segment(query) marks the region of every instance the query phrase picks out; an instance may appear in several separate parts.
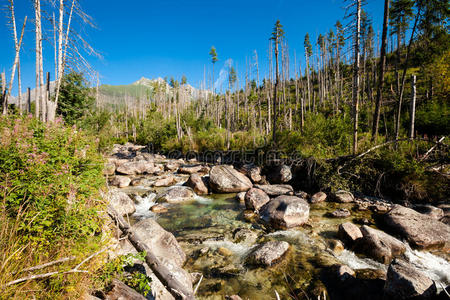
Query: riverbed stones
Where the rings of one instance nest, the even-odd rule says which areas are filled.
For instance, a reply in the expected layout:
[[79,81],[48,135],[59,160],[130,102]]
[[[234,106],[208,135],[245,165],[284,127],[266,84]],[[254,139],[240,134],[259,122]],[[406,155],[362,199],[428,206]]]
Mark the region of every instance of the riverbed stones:
[[174,161],[169,161],[164,165],[164,169],[167,171],[176,172],[178,169],[180,165],[180,162]]
[[434,218],[420,213],[400,205],[394,205],[393,209],[384,215],[384,220],[387,226],[389,226],[392,231],[404,238],[407,239],[410,244],[416,248],[420,249],[443,248],[443,247],[448,248],[450,241],[450,226],[447,225],[439,221]]
[[245,202],[245,198],[246,192],[239,192],[241,193],[237,193],[235,198],[237,198],[235,199],[241,203],[244,203]]
[[233,238],[236,244],[237,243],[241,243],[254,244],[258,238],[258,234],[250,229],[246,228],[237,228],[233,233]]
[[209,174],[210,176],[209,184],[212,190],[218,193],[236,193],[246,191],[252,187],[252,183],[248,177],[234,169],[232,165],[219,165],[212,167]]
[[309,215],[309,205],[306,200],[293,196],[278,196],[277,198],[273,199],[263,206],[260,212],[261,218],[265,221],[269,223],[275,228],[290,228],[302,225],[308,221]]
[[196,194],[201,195],[205,195],[209,192],[204,179],[198,174],[194,173],[195,174],[191,174],[185,185],[193,189]]
[[344,246],[342,242],[340,240],[332,239],[328,241],[328,247],[333,253],[337,255],[341,254],[344,250]]
[[355,271],[348,266],[346,265],[336,264],[331,266],[331,270],[334,276],[340,280],[341,281],[345,281],[353,277],[355,277],[356,274]]
[[417,205],[417,206],[413,208],[420,213],[421,213],[436,219],[438,220],[444,217],[444,210],[440,208],[430,205]]
[[284,195],[293,195],[294,191],[291,185],[284,184],[268,185],[258,185],[258,184],[253,187],[263,190],[266,194],[267,194],[272,197],[274,197]]
[[150,178],[141,177],[137,177],[132,179],[130,184],[133,186],[146,186],[148,187],[154,184],[154,180],[148,179]]
[[172,185],[176,183],[176,180],[174,176],[170,175],[166,175],[159,178],[154,182],[153,186],[156,187],[167,187]]
[[337,202],[342,203],[347,203],[354,202],[355,199],[352,193],[348,191],[341,190],[337,190],[333,195],[333,199]]
[[109,184],[116,187],[123,188],[129,186],[131,182],[131,180],[130,178],[126,176],[122,176],[118,175],[119,176],[115,176],[109,180]]
[[279,165],[281,166],[276,166],[267,176],[267,178],[270,183],[277,184],[281,184],[289,182],[292,178],[292,174],[291,169],[289,166],[285,165]]
[[136,210],[133,200],[125,193],[121,191],[117,190],[111,190],[109,193],[109,204],[114,208],[117,213],[123,216],[124,215],[129,215],[133,214]]
[[172,204],[180,203],[193,200],[195,196],[194,192],[191,188],[183,186],[174,186],[161,194],[157,196],[156,201],[163,202],[174,203]]
[[320,191],[320,192],[315,193],[310,199],[310,203],[318,203],[326,201],[327,197],[327,195],[323,192]]
[[260,208],[268,202],[270,201],[270,199],[268,195],[263,191],[259,189],[255,188],[252,188],[246,192],[245,197],[245,201],[246,209],[252,210],[259,211]]
[[114,163],[113,163],[107,162],[109,163],[105,163],[104,167],[103,172],[104,175],[111,176],[115,174],[116,167]]
[[365,225],[360,228],[363,237],[357,240],[355,247],[355,251],[362,253],[382,263],[386,264],[392,261],[393,258],[401,256],[406,251],[406,247],[404,243],[384,232]]
[[164,213],[168,211],[168,208],[167,207],[160,204],[156,204],[150,207],[150,211],[154,212],[155,213]]
[[178,173],[183,174],[192,174],[200,172],[203,168],[203,166],[199,164],[195,165],[184,165],[179,167],[178,169]]
[[247,263],[251,265],[266,266],[271,266],[280,261],[283,256],[285,255],[289,248],[289,243],[284,241],[271,241],[259,245],[256,249],[251,252],[247,259]]
[[385,294],[395,299],[429,299],[435,295],[437,291],[434,281],[429,278],[424,274],[416,269],[409,263],[403,260],[395,259],[390,265],[388,269],[384,290]]
[[186,256],[181,247],[178,243],[173,234],[165,230],[154,220],[149,218],[140,221],[132,226],[132,229],[135,233],[141,240],[145,244],[150,248],[155,256],[159,259],[163,259],[163,258],[172,260],[177,266],[181,267],[186,260]]
[[349,210],[345,208],[340,208],[330,213],[330,217],[337,218],[346,218],[350,216],[351,214]]
[[349,246],[353,245],[355,241],[363,237],[363,235],[360,229],[354,224],[350,222],[345,222],[347,223],[340,224],[338,228],[338,236],[345,244]]
[[124,163],[117,167],[116,172],[126,175],[133,175],[148,174],[152,174],[155,172],[155,168],[153,163],[145,161],[141,160],[143,161],[133,161]]
[[240,169],[239,167],[239,171],[246,175],[246,176],[250,178],[253,183],[259,183],[262,179],[261,175],[261,171],[260,167],[256,166],[253,164],[244,164]]

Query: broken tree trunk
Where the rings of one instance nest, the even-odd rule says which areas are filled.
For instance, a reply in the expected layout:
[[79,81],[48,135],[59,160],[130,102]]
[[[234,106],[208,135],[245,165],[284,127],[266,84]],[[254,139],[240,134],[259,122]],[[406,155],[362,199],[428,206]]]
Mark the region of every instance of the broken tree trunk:
[[145,259],[147,264],[175,299],[186,300],[191,300],[195,299],[193,294],[182,285],[159,260],[152,252],[152,250],[144,243],[140,239],[134,232],[128,223],[111,206],[108,206],[108,213],[112,219],[116,222],[119,228],[127,237],[130,242],[138,252],[146,252]]

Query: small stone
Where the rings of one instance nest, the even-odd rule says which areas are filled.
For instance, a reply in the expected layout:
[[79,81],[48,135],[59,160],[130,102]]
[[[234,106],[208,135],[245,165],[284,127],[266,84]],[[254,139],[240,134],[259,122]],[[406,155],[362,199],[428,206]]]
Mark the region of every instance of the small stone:
[[330,248],[333,252],[333,253],[337,255],[341,254],[344,250],[344,246],[341,241],[333,239],[328,242],[329,249]]
[[259,189],[255,188],[252,188],[246,192],[245,197],[245,204],[247,209],[251,210],[255,210],[257,211],[270,200],[269,196],[263,191]]
[[152,212],[157,213],[163,213],[168,211],[167,207],[164,206],[160,204],[155,204],[157,205],[153,205],[150,209]]
[[227,248],[223,247],[219,247],[217,250],[218,253],[223,256],[228,257],[226,256],[230,256],[234,253],[232,251]]
[[289,243],[282,241],[270,241],[272,242],[267,242],[258,246],[248,257],[247,262],[250,264],[256,265],[271,266],[280,260],[289,249]]
[[235,199],[236,197],[236,200],[242,203],[243,203],[245,202],[245,198],[246,192],[239,192],[241,193],[237,193]]
[[351,214],[349,210],[344,208],[341,208],[334,211],[330,214],[331,217],[338,218],[345,218],[350,216]]
[[348,245],[352,245],[358,239],[363,237],[363,235],[361,231],[357,226],[352,223],[348,222],[339,225],[338,232],[338,236],[344,243]]
[[347,191],[341,190],[336,191],[333,196],[336,202],[345,203],[354,202],[355,199],[352,193]]
[[311,203],[318,203],[326,201],[327,197],[327,196],[323,191],[322,193],[321,191],[316,193],[311,197],[310,202]]

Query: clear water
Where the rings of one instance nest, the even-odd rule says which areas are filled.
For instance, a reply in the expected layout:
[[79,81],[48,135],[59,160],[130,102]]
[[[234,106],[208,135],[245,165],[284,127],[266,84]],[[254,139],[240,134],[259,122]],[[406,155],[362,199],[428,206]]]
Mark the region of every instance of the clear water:
[[[337,255],[327,248],[327,239],[336,238],[338,224],[357,218],[366,218],[373,223],[372,213],[368,211],[352,211],[352,216],[344,219],[332,219],[324,216],[337,208],[352,208],[352,204],[322,203],[311,205],[310,221],[302,227],[288,230],[273,231],[260,223],[251,223],[244,220],[243,216],[244,206],[235,200],[233,194],[196,197],[194,202],[174,205],[163,204],[169,206],[169,212],[161,214],[155,214],[148,210],[154,202],[155,194],[148,194],[144,197],[136,196],[137,208],[134,219],[149,218],[156,218],[160,225],[174,234],[187,255],[188,259],[185,268],[190,272],[201,272],[204,276],[196,295],[198,299],[223,299],[224,295],[238,294],[244,299],[276,299],[275,291],[279,294],[281,299],[307,299],[306,294],[311,298],[311,289],[324,285],[320,282],[320,270],[336,263],[345,264],[354,269],[377,269],[386,271],[388,267],[368,258],[360,257],[347,249]],[[250,268],[245,263],[246,257],[255,245],[254,241],[234,242],[233,231],[239,228],[250,229],[258,235],[258,242],[273,240],[282,240],[290,243],[291,247],[286,257],[277,265],[267,268]],[[408,249],[405,257],[434,280],[440,280],[446,287],[450,282],[450,266],[447,260],[427,252],[421,252]]]

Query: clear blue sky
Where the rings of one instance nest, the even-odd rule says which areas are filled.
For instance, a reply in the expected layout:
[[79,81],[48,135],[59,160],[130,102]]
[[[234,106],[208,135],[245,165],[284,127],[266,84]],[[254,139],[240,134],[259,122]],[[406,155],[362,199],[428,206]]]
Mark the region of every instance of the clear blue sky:
[[[208,53],[213,44],[217,49],[219,60],[215,68],[216,79],[226,60],[232,59],[239,72],[244,71],[246,58],[252,58],[254,50],[258,51],[262,78],[267,64],[268,40],[275,22],[278,18],[284,26],[291,53],[291,61],[293,65],[295,49],[298,58],[303,58],[303,38],[308,31],[314,45],[319,33],[326,34],[338,19],[345,25],[348,21],[343,20],[345,3],[340,0],[191,0],[107,0],[80,0],[83,8],[94,19],[97,29],[83,28],[84,35],[94,48],[103,55],[103,59],[92,57],[88,60],[100,74],[102,83],[115,85],[132,83],[143,76],[148,78],[165,77],[174,77],[178,79],[185,73],[190,84],[198,86],[203,77],[204,66],[211,70],[210,59]],[[23,83],[25,87],[34,85],[34,25],[29,21],[21,54]],[[8,79],[14,56],[14,48],[11,31],[7,24],[8,10],[1,11],[0,35],[2,42],[0,49],[0,70],[6,70]],[[369,0],[365,8],[373,20],[375,32],[381,31],[381,25],[383,10],[383,0]],[[34,14],[31,0],[15,0],[18,28],[22,22],[25,15],[32,21]],[[49,42],[44,42],[44,69],[53,73],[53,48]],[[2,0],[2,5],[6,6],[7,0]],[[49,38],[53,37],[49,28]]]

